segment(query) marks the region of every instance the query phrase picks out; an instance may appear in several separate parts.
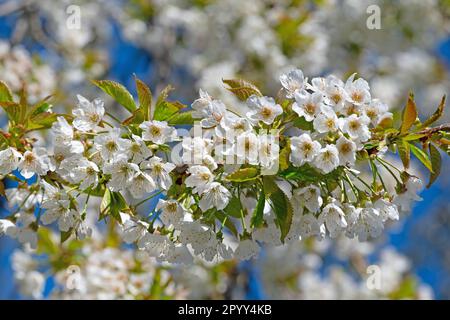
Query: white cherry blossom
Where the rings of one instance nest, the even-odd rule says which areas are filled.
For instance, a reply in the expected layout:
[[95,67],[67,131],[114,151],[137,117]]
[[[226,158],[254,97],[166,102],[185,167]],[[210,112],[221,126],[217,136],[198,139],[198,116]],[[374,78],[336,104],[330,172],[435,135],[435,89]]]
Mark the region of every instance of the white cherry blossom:
[[78,101],[78,108],[74,109],[72,112],[75,118],[73,122],[73,126],[77,129],[84,132],[93,130],[97,130],[99,124],[103,117],[105,113],[104,104],[102,100],[96,99],[91,102],[87,99],[80,95],[77,95]]
[[255,122],[261,121],[267,124],[272,124],[276,117],[282,114],[283,110],[280,105],[276,104],[274,99],[270,97],[261,97],[254,95],[248,98],[247,103],[252,110],[247,113],[247,117],[251,120]]

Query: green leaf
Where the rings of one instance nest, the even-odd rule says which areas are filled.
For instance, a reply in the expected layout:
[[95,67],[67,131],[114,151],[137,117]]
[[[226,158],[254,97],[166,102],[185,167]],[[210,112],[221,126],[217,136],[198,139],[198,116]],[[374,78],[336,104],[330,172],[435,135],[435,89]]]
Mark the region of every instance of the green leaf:
[[124,197],[123,196],[120,192],[111,192],[112,203],[111,210],[111,214],[119,223],[123,223],[122,218],[121,220],[120,212],[130,211],[129,210],[129,208]]
[[27,99],[27,95],[26,86],[23,86],[19,93],[19,99],[20,97],[19,106],[19,123],[23,125],[27,124],[26,123],[26,115],[28,107]]
[[5,190],[5,186],[3,180],[0,180],[0,196],[6,197]]
[[32,106],[28,112],[27,113],[27,117],[31,117],[35,115],[37,115],[41,113],[46,112],[50,109],[52,105],[48,103],[48,99],[49,100],[53,97],[50,95],[41,100]]
[[290,146],[290,141],[288,141],[288,142],[284,148],[282,148],[279,154],[279,162],[280,170],[286,170],[289,166],[290,164],[289,159],[291,151]]
[[55,254],[59,251],[58,250],[57,246],[53,243],[49,229],[41,227],[40,227],[37,232],[38,236],[37,251],[38,254],[48,254],[50,255]]
[[282,243],[289,232],[292,222],[293,214],[293,209],[291,204],[289,200],[283,191],[279,189],[279,190],[271,195],[270,199],[272,204],[272,208],[274,212],[276,217],[276,221],[280,228],[281,234],[281,238]]
[[432,167],[433,171],[431,173],[430,171],[430,176],[429,181],[426,187],[429,188],[435,181],[439,175],[441,171],[441,156],[439,151],[434,145],[430,143],[429,145],[429,149]]
[[62,115],[50,112],[42,112],[29,119],[27,127],[28,131],[35,130],[46,129],[50,128],[57,119],[58,116]]
[[98,184],[96,188],[93,189],[90,187],[85,190],[83,190],[83,193],[88,194],[90,194],[90,196],[97,197],[103,197],[105,192],[105,188],[104,184]]
[[225,88],[228,90],[238,97],[240,100],[244,101],[248,99],[249,97],[253,95],[262,96],[262,94],[257,86],[252,83],[242,79],[223,79],[222,81],[229,87]]
[[258,171],[256,168],[250,167],[251,168],[246,168],[240,169],[231,174],[226,177],[227,180],[233,182],[241,182],[250,181],[256,179],[258,175]]
[[124,198],[120,192],[113,192],[108,189],[106,189],[100,205],[100,213],[99,220],[103,219],[109,215],[116,219],[120,223],[122,223],[122,220],[120,216],[120,212],[123,212],[129,210],[128,206]]
[[410,160],[410,144],[406,141],[402,139],[398,142],[397,146],[399,154],[400,157],[404,167],[404,169],[408,169],[409,168]]
[[156,104],[157,105],[162,102],[166,100],[167,100],[168,97],[170,92],[174,90],[174,87],[170,85],[167,85],[159,94]]
[[11,102],[13,102],[13,97],[11,92],[9,88],[5,82],[1,81],[0,82],[0,101]]
[[18,123],[20,114],[20,104],[16,103],[17,102],[4,101],[0,101],[0,106],[4,109],[6,114],[7,114],[9,121],[16,123]]
[[413,141],[418,140],[426,136],[426,134],[418,134],[412,133],[404,137],[401,138],[405,141]]
[[194,119],[192,116],[192,111],[187,111],[185,112],[180,112],[175,114],[168,119],[168,124],[171,125],[193,125],[194,123]]
[[313,131],[313,121],[309,122],[303,117],[296,117],[293,122],[293,126],[303,130]]
[[413,144],[410,143],[410,148],[412,153],[415,155],[417,159],[421,161],[424,166],[431,172],[433,172],[433,169],[431,161],[427,154],[422,150],[417,147]]
[[315,182],[319,179],[323,179],[323,175],[316,170],[316,169],[307,164],[300,167],[294,167],[292,166],[288,168],[288,169],[281,172],[280,175],[284,178],[288,180],[293,180],[307,182]]
[[372,186],[374,186],[375,188],[378,172],[378,170],[372,159],[371,158],[369,162],[372,174]]
[[414,101],[414,97],[412,93],[410,93],[407,103],[403,111],[402,120],[402,125],[401,123],[400,131],[402,134],[408,132],[408,130],[412,127],[416,120],[418,116],[416,105]]
[[261,192],[258,198],[256,206],[252,215],[251,222],[251,226],[254,227],[258,228],[259,227],[263,224],[264,220],[263,215],[264,217],[265,198],[265,194],[264,190],[261,190]]
[[124,125],[135,124],[139,124],[143,122],[145,118],[144,110],[140,108],[139,108],[135,110],[129,118],[125,119],[122,123]]
[[241,217],[241,213],[242,207],[241,203],[238,197],[234,196],[230,199],[230,200],[227,206],[223,211],[228,215],[236,218],[240,218]]
[[170,92],[175,88],[169,85],[163,89],[159,95],[156,103],[153,118],[154,120],[163,121],[167,120],[174,115],[181,109],[187,106],[177,101],[167,101],[168,96]]
[[100,206],[100,213],[99,220],[103,219],[105,217],[110,213],[112,204],[112,198],[111,191],[108,189],[106,189],[103,196]]
[[134,112],[137,108],[133,98],[129,91],[122,85],[116,82],[109,80],[92,80],[92,83],[98,87],[113,98],[117,102],[126,108],[130,112]]
[[162,101],[155,106],[155,111],[153,117],[154,120],[162,121],[166,121],[173,116],[181,109],[185,108],[187,106],[177,101],[172,102],[168,101]]
[[263,181],[264,191],[266,196],[270,197],[270,195],[278,190],[278,187],[275,181],[275,176],[263,176]]
[[234,224],[226,215],[219,211],[215,211],[215,215],[216,217],[222,224],[225,219],[225,226],[233,235],[237,237],[238,236],[238,232],[235,225]]
[[144,120],[149,120],[151,115],[152,95],[150,88],[143,82],[137,78],[135,78],[136,85],[139,103],[140,105],[139,107],[142,111],[144,116]]
[[425,120],[421,126],[422,127],[427,127],[429,126],[438,120],[443,114],[445,106],[446,96],[444,95],[436,111],[426,120]]
[[392,300],[396,300],[415,299],[417,296],[417,282],[414,277],[410,276],[406,276],[402,281],[393,291],[388,294],[388,298]]
[[72,228],[70,229],[68,230],[70,231],[61,231],[60,234],[60,242],[63,243],[69,239],[72,234],[73,230],[73,228]]

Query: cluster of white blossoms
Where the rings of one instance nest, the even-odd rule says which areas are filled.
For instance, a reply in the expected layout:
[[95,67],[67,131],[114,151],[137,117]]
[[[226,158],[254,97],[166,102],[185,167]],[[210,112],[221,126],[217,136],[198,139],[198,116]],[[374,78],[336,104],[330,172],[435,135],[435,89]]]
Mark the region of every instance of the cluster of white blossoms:
[[[265,293],[269,298],[330,300],[343,299],[357,300],[386,299],[415,299],[424,300],[433,299],[433,293],[432,288],[411,274],[411,262],[408,258],[389,246],[374,252],[374,247],[368,243],[359,243],[348,239],[335,243],[342,246],[351,246],[351,252],[347,252],[344,256],[332,256],[336,261],[332,263],[326,263],[323,256],[333,254],[329,251],[334,247],[329,245],[315,244],[312,251],[290,247],[271,249],[261,262],[261,280]],[[295,279],[289,290],[282,284],[284,279]],[[339,263],[341,261],[349,262],[353,267],[351,271]],[[369,254],[377,256],[369,265],[367,257]],[[283,266],[276,268],[280,259],[287,261]],[[298,256],[298,251],[304,251],[300,259]],[[338,253],[343,250],[337,249]]]
[[[172,109],[177,105],[159,101],[155,113],[128,126],[106,111],[100,99],[91,101],[79,95],[78,103],[71,116],[57,117],[51,129],[53,139],[52,150],[32,146],[32,141],[21,152],[10,146],[0,152],[0,174],[18,181],[17,187],[5,190],[9,205],[14,209],[9,218],[0,220],[0,232],[36,247],[39,225],[57,225],[63,241],[69,237],[86,238],[92,233],[85,221],[86,209],[92,197],[102,197],[99,219],[112,219],[120,225],[123,242],[132,243],[159,261],[190,264],[196,256],[211,262],[234,258],[248,259],[259,253],[261,244],[278,245],[314,237],[321,239],[328,235],[332,238],[342,235],[364,241],[380,236],[386,222],[399,219],[399,211],[409,211],[411,200],[421,200],[416,194],[422,187],[420,179],[398,169],[384,158],[392,131],[392,115],[385,104],[371,97],[369,85],[364,79],[351,76],[345,82],[333,76],[308,80],[298,68],[280,77],[282,89],[277,99],[263,96],[256,87],[242,80],[224,80],[235,94],[247,103],[245,115],[232,110],[203,90],[190,111],[178,113]],[[177,129],[162,118],[166,111],[182,119],[187,115],[200,121],[191,129],[192,136],[179,137]],[[380,169],[386,169],[397,183],[394,190],[387,190]],[[357,169],[358,163],[370,164],[373,179],[363,179]],[[158,195],[159,203],[144,214],[138,207]],[[179,142],[182,156],[170,151],[174,142]],[[35,176],[36,182],[28,184],[21,181],[20,177],[29,179]],[[13,177],[15,169],[21,176]],[[119,123],[113,126],[110,119]]]
[[31,101],[35,102],[53,93],[56,87],[56,76],[52,68],[47,65],[34,60],[28,51],[23,46],[11,46],[8,42],[1,40],[0,43],[0,80],[7,82],[14,93],[18,93],[22,88],[23,84],[27,82],[27,90]]
[[[180,288],[175,288],[175,284],[171,280],[170,270],[158,269],[147,255],[137,252],[110,247],[104,248],[98,247],[94,244],[85,245],[82,252],[72,257],[78,259],[77,263],[56,271],[54,275],[54,284],[51,288],[49,298],[54,299],[94,299],[98,300],[111,299],[142,299],[171,297],[179,299],[185,298],[181,289],[182,284],[179,284]],[[26,297],[37,299],[43,298],[47,275],[39,270],[39,260],[36,261],[31,253],[26,251],[16,250],[12,256],[15,281],[19,286],[19,292]],[[161,292],[153,293],[158,286],[165,288]]]
[[[37,260],[34,253],[17,249],[12,256],[12,265],[16,282],[20,293],[28,298],[38,299],[43,297],[44,288],[51,299],[159,299],[163,298],[178,299],[191,299],[244,298],[247,291],[246,284],[250,275],[243,271],[237,276],[234,265],[225,263],[213,272],[204,265],[198,263],[189,268],[173,265],[157,265],[146,253],[103,244],[97,239],[84,244],[83,250],[77,250],[79,243],[75,240],[64,245],[64,259],[57,258],[60,253],[55,251],[45,260],[41,255]],[[261,296],[272,299],[433,299],[433,293],[430,287],[411,274],[411,261],[389,246],[378,253],[372,243],[363,243],[341,237],[333,240],[314,241],[305,246],[297,243],[282,247],[267,248],[266,254],[258,259],[259,271],[258,278],[261,284]],[[46,286],[48,274],[45,270],[50,267],[55,268],[53,284]],[[47,238],[49,249],[60,241],[54,233]],[[379,273],[374,275],[368,267],[368,255],[378,258],[370,263]],[[343,268],[341,261],[349,262],[354,268]],[[333,263],[327,263],[324,256],[333,258]],[[370,282],[370,277],[379,277]],[[333,256],[332,249],[338,247]]]

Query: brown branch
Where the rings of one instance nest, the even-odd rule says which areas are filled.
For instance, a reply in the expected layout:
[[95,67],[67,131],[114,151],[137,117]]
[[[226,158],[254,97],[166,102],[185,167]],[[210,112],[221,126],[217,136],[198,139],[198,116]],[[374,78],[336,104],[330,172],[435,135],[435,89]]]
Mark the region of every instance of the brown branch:
[[425,129],[418,132],[416,133],[419,134],[425,134],[430,135],[437,132],[442,131],[450,131],[450,123],[447,123],[440,125],[436,127],[430,128]]

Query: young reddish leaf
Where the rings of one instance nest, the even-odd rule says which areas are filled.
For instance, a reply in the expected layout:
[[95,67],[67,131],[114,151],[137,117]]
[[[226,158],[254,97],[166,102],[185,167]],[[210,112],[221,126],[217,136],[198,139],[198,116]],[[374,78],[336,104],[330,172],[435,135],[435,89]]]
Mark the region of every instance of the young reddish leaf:
[[12,94],[8,86],[2,81],[0,81],[0,101],[12,102],[13,100]]
[[242,79],[223,79],[222,82],[229,86],[226,89],[236,95],[239,99],[243,101],[247,100],[250,96],[255,95],[262,96],[262,94],[258,87],[252,83]]
[[442,98],[440,103],[436,111],[425,121],[423,123],[421,126],[422,127],[427,127],[432,124],[439,119],[443,115],[445,106],[446,97],[445,94]]
[[19,119],[20,110],[20,106],[18,103],[9,101],[0,101],[0,105],[5,111],[8,117],[8,120],[15,123],[18,123]]
[[412,127],[416,120],[418,115],[416,105],[414,101],[414,97],[412,93],[410,93],[407,103],[403,111],[401,129],[400,127],[400,131],[403,135],[403,133],[407,133],[410,128]]
[[144,116],[144,120],[149,120],[152,113],[151,109],[152,101],[152,94],[150,88],[143,82],[137,78],[135,78],[138,97],[139,102],[140,106],[139,107],[142,111]]

